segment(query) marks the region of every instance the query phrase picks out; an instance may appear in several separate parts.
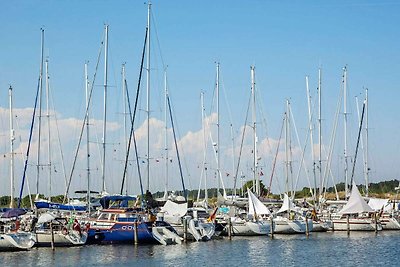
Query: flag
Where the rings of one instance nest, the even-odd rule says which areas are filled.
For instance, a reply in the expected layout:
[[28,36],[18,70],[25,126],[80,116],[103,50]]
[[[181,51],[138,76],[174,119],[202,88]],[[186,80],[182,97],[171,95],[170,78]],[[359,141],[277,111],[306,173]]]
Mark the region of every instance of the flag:
[[209,217],[207,220],[209,222],[210,222],[214,221],[216,217],[216,213],[218,209],[218,207],[216,207],[213,212]]

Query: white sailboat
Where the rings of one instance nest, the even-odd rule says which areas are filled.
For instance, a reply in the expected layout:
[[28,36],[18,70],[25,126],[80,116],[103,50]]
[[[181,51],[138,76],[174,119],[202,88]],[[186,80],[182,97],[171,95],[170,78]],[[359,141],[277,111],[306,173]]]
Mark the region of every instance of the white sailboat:
[[11,179],[10,183],[11,193],[10,210],[2,215],[0,221],[0,251],[21,250],[26,250],[31,248],[35,244],[35,240],[34,235],[30,232],[23,231],[26,229],[20,229],[20,220],[19,216],[27,212],[20,209],[14,209],[14,142],[13,113],[12,87],[10,85],[9,89],[10,121],[10,177]]
[[302,213],[300,208],[295,206],[294,204],[287,194],[285,192],[283,203],[281,208],[276,212],[277,216],[274,219],[275,230],[273,231],[277,234],[287,234],[306,233],[307,230],[312,232],[313,227],[313,223],[311,219],[306,218]]
[[370,207],[362,197],[355,183],[353,183],[351,194],[349,199],[346,205],[336,214],[332,215],[333,230],[338,231],[377,231],[382,230],[382,226],[380,222],[376,217],[372,219],[371,215],[375,214],[374,210]]
[[400,230],[400,226],[398,212],[393,207],[392,203],[389,202],[389,199],[383,199],[371,198],[368,203],[369,206],[376,212],[380,214],[379,219],[381,223],[383,231],[384,230]]

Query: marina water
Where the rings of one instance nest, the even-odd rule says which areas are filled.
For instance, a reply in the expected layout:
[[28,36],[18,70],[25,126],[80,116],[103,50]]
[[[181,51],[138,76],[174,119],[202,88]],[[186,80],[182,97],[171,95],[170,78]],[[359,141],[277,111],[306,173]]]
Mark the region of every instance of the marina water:
[[302,235],[275,235],[273,240],[269,236],[261,237],[233,237],[231,241],[227,237],[206,242],[191,242],[181,245],[164,246],[160,245],[88,245],[80,247],[74,247],[56,248],[54,252],[49,248],[34,248],[30,251],[12,252],[4,252],[0,254],[1,266],[143,266],[263,266],[397,266],[397,247],[400,242],[400,231],[384,231],[377,234],[370,232],[351,232],[350,236],[345,232],[311,233],[309,237]]

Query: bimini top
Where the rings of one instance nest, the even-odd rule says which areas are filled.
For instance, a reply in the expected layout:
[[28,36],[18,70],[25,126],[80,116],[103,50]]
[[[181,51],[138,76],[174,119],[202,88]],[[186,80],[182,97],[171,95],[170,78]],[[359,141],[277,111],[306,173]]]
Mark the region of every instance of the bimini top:
[[128,205],[128,201],[133,201],[137,199],[135,196],[121,195],[108,195],[101,198],[100,201],[101,206],[105,209],[108,209],[110,206],[110,202],[118,202],[117,208],[118,207],[127,207]]

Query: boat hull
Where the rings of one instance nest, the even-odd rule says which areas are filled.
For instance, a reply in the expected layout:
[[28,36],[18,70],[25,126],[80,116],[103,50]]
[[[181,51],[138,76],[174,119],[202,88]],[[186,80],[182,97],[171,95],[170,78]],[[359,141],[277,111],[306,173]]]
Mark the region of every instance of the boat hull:
[[14,233],[10,233],[0,234],[0,251],[11,251],[24,250],[28,250],[34,246],[35,242],[35,238],[33,234],[32,233],[24,232],[16,232]]
[[348,229],[351,231],[373,231],[378,230],[378,231],[382,230],[382,226],[379,222],[376,224],[370,219],[360,219],[350,218],[348,224],[346,218],[342,219],[336,219],[332,220],[333,226],[334,227],[332,227],[334,231],[347,231]]
[[51,246],[52,242],[52,238],[55,246],[57,247],[66,246],[80,246],[86,244],[87,239],[88,235],[86,232],[79,233],[78,231],[70,231],[66,233],[62,231],[54,231],[53,234],[53,238],[52,236],[51,231],[43,231],[37,230],[36,233],[36,240],[37,238],[36,246],[41,247],[47,247]]

